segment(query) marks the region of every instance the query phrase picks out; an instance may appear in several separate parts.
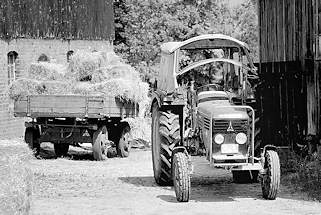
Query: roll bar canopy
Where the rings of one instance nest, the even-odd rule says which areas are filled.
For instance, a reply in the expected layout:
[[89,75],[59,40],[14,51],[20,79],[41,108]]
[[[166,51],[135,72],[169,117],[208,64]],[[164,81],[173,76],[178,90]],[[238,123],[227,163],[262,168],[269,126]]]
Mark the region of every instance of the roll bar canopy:
[[238,40],[229,36],[221,34],[204,34],[206,35],[197,36],[181,42],[168,42],[161,45],[161,51],[168,54],[172,54],[174,52],[179,49],[181,50],[202,49],[212,49],[224,47],[238,47],[242,48],[248,52],[249,50],[249,46],[245,43]]

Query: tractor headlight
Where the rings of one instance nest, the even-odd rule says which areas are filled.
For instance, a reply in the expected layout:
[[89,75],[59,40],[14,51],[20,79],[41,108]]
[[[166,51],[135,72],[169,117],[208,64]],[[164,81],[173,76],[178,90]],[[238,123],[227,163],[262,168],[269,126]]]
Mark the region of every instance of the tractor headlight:
[[245,133],[238,133],[236,136],[236,142],[239,144],[245,144],[247,140],[247,137]]
[[221,134],[217,134],[216,136],[215,134],[214,141],[216,144],[222,144],[224,141],[224,136]]

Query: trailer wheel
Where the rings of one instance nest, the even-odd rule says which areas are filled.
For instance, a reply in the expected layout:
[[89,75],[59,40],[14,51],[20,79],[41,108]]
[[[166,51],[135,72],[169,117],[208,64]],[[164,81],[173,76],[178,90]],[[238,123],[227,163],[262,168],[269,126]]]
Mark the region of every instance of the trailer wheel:
[[[235,171],[232,171],[233,178],[233,182],[236,183],[241,183],[239,184],[246,183],[257,183],[258,181],[258,175],[259,171],[255,170],[252,170],[251,172],[248,170],[239,170]],[[251,176],[252,174],[252,178]]]
[[173,180],[172,179],[171,167],[172,167],[171,163],[172,151],[175,146],[180,140],[180,133],[179,116],[168,111],[159,111],[158,107],[154,105],[152,115],[152,151],[153,167],[154,177],[157,184],[166,186],[167,185],[172,185]]
[[69,148],[69,144],[63,143],[54,143],[54,150],[57,157],[62,157],[67,155]]
[[189,168],[187,155],[181,152],[178,152],[174,154],[173,161],[173,180],[176,197],[179,202],[188,202],[189,200],[191,183],[190,182]]
[[130,129],[127,125],[123,130],[120,137],[117,147],[117,152],[120,157],[128,157],[129,155],[129,153],[131,146],[130,138],[131,140],[130,133]]
[[265,163],[264,167],[265,173],[262,178],[261,183],[263,198],[271,200],[275,199],[279,190],[280,182],[280,163],[278,155],[276,151],[271,150],[267,150],[265,156]]
[[31,150],[32,150],[37,154],[38,154],[40,150],[40,146],[39,139],[40,135],[39,130],[36,129],[32,127],[27,127],[25,130],[25,141],[28,145]]
[[92,145],[93,155],[94,159],[98,161],[105,160],[107,159],[107,149],[108,135],[107,128],[104,126],[94,132],[93,137],[93,147]]

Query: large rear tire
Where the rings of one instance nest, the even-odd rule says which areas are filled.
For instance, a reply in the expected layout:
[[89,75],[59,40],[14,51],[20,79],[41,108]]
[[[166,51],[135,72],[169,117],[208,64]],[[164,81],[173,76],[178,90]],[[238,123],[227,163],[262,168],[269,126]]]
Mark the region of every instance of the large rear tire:
[[265,165],[264,167],[265,173],[262,178],[261,183],[263,198],[270,200],[272,200],[276,199],[277,193],[279,192],[280,180],[280,164],[279,157],[276,151],[271,150],[267,150],[265,156]]
[[173,180],[176,197],[178,202],[187,202],[189,201],[190,193],[190,187],[191,187],[189,171],[188,159],[185,153],[179,152],[178,152],[174,154],[173,161]]
[[154,105],[152,113],[152,152],[153,166],[154,176],[156,183],[163,186],[172,185],[172,173],[171,169],[172,167],[171,163],[172,151],[175,146],[179,143],[180,139],[180,133],[179,116],[168,111],[160,111],[158,107]]
[[131,146],[130,128],[127,125],[123,130],[120,137],[117,147],[117,152],[120,157],[128,157],[129,155],[130,150]]
[[27,127],[25,130],[25,141],[28,145],[31,150],[32,150],[37,154],[38,154],[40,150],[40,146],[39,139],[40,135],[39,130],[36,129],[32,127]]
[[92,147],[94,160],[100,161],[108,159],[107,158],[107,147],[108,135],[107,128],[104,126],[94,132],[93,137],[93,145]]

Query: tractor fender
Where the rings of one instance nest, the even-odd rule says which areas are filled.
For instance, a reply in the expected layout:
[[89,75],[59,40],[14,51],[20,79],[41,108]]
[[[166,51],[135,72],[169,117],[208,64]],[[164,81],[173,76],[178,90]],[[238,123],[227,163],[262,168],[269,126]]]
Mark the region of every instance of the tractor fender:
[[158,107],[161,107],[162,106],[162,102],[164,95],[165,94],[158,90],[153,92],[151,98],[152,98],[151,101],[152,101],[151,105],[152,103],[150,111],[151,113],[154,105],[155,104],[157,104]]
[[273,145],[268,145],[264,146],[263,150],[262,155],[265,155],[266,151],[269,150],[277,151],[277,147]]

